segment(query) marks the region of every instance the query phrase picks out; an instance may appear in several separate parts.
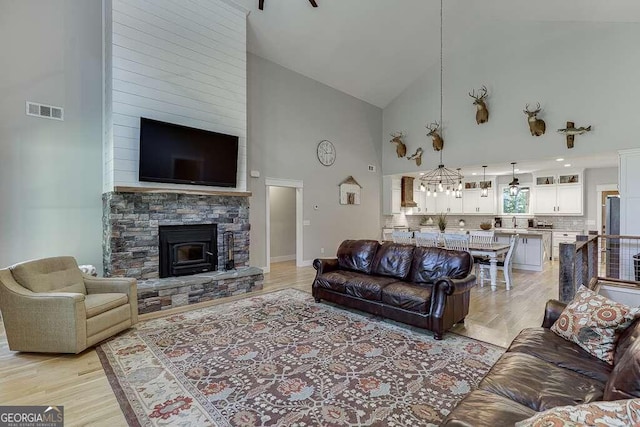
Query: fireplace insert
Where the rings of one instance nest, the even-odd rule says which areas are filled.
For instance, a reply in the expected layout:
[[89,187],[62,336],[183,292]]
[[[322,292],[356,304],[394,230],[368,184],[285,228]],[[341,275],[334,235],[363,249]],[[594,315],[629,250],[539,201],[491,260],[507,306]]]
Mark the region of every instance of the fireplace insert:
[[197,225],[159,226],[159,277],[165,277],[187,275],[217,270],[217,224],[199,224]]

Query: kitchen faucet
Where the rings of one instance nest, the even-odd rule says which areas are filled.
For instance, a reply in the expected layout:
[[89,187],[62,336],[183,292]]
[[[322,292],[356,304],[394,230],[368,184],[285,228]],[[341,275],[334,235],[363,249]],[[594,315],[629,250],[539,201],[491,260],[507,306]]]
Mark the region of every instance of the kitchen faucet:
[[517,228],[517,220],[516,216],[513,216],[512,219],[513,228]]

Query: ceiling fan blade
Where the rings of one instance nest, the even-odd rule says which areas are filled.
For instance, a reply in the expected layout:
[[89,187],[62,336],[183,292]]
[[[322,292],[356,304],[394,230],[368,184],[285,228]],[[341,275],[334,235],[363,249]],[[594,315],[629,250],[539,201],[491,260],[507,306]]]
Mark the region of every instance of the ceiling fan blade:
[[264,0],[259,0],[259,10],[264,10]]
[[313,7],[318,7],[318,6],[315,0],[309,0],[309,1]]

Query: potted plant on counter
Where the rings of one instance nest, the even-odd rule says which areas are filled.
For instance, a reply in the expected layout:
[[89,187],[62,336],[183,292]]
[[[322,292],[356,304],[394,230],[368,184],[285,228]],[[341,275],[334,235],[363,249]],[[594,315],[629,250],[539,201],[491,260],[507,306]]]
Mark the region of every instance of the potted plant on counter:
[[443,232],[445,231],[447,224],[447,214],[445,213],[439,213],[437,217],[437,224],[440,231]]

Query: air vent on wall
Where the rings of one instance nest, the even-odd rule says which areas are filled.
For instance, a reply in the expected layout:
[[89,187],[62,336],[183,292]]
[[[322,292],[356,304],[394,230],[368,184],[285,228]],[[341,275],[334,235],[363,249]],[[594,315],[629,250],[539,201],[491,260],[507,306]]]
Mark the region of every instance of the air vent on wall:
[[45,118],[57,120],[64,120],[64,109],[60,107],[53,106],[26,101],[26,113],[27,115]]
[[376,172],[376,168],[375,165],[368,165],[368,171],[371,172]]

